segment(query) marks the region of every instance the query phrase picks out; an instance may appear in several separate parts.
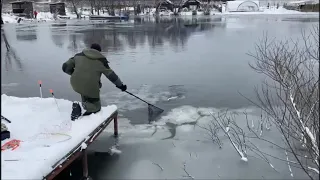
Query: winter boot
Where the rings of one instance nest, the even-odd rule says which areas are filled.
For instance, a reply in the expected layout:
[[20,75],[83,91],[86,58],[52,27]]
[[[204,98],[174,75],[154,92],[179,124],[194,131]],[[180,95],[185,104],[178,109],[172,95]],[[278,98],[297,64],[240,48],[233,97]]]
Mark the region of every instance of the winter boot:
[[78,102],[73,102],[72,107],[71,120],[73,121],[77,119],[81,116],[82,112],[81,113],[81,108]]
[[1,123],[1,141],[7,139],[11,138],[10,137],[10,130],[9,132],[5,124],[3,123]]

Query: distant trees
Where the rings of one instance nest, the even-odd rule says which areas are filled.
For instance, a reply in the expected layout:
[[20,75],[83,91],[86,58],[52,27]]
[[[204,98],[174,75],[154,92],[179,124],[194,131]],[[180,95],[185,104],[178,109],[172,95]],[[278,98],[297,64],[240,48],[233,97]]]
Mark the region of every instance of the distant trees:
[[[67,5],[77,16],[79,18],[81,17],[81,13],[79,9],[80,9],[85,6],[90,7],[91,14],[95,14],[100,15],[101,11],[104,14],[106,10],[110,15],[115,15],[115,10],[119,10],[119,14],[121,14],[121,12],[129,10],[126,8],[131,7],[133,7],[133,10],[135,14],[140,14],[138,13],[144,12],[144,8],[147,7],[151,7],[156,5],[159,0],[140,0],[142,1],[134,0],[65,0],[65,1]],[[178,0],[181,1],[182,3],[182,0]]]
[[78,12],[78,8],[82,7],[83,5],[84,2],[85,4],[85,0],[66,0],[66,4],[71,6],[72,11],[76,14],[77,18],[81,18],[81,15],[79,11]]

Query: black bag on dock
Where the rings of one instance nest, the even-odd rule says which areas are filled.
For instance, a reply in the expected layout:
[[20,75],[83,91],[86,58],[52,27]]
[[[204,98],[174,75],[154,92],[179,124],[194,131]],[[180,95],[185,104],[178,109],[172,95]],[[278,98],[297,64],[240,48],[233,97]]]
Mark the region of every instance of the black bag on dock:
[[3,123],[1,123],[1,141],[6,139],[9,138],[10,138],[10,133],[7,128],[7,126]]
[[6,140],[4,139],[9,139],[10,137],[10,132],[8,131],[1,131],[1,141]]

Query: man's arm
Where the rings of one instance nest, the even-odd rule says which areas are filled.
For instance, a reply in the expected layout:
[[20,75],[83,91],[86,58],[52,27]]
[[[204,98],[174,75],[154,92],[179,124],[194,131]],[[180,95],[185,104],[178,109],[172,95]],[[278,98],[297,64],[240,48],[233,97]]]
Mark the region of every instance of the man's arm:
[[103,70],[103,74],[117,87],[121,87],[123,84],[122,82],[116,73],[107,65],[108,66],[104,69],[106,70]]
[[72,75],[73,72],[75,67],[75,61],[73,56],[72,58],[71,58],[62,65],[62,68],[63,72],[68,73],[66,74]]
[[119,87],[123,86],[123,83],[122,82],[116,73],[110,68],[108,64],[109,62],[105,59],[100,59],[101,63],[102,61],[104,68],[103,66],[103,70],[102,72],[116,87],[121,88]]

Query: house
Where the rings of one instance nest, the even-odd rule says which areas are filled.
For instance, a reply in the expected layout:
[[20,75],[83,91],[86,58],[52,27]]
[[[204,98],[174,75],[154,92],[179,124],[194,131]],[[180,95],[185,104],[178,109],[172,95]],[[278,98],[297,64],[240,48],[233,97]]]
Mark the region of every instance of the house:
[[185,1],[181,7],[182,9],[185,8],[189,9],[190,10],[195,10],[199,9],[202,3],[198,0],[188,0],[186,1]]
[[173,12],[174,10],[174,5],[172,1],[168,0],[162,0],[157,4],[156,8],[158,12],[162,10],[169,10]]
[[31,1],[18,1],[10,3],[12,4],[12,12],[17,15],[19,16],[23,16],[29,18],[33,18],[33,2]]
[[50,8],[50,13],[54,14],[57,13],[59,15],[64,15],[62,16],[66,15],[65,7],[65,3],[61,2],[57,3],[51,3],[49,4]]
[[226,11],[229,12],[258,12],[259,10],[259,1],[255,0],[238,0],[236,1],[227,1],[226,4]]

